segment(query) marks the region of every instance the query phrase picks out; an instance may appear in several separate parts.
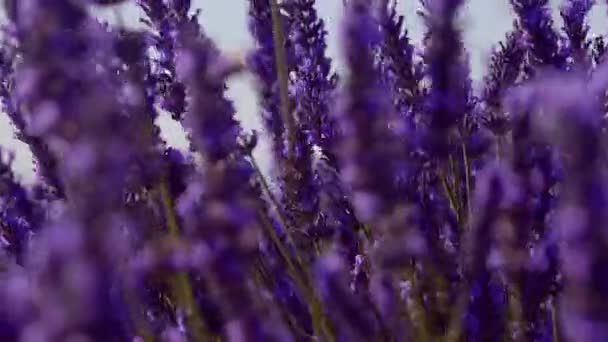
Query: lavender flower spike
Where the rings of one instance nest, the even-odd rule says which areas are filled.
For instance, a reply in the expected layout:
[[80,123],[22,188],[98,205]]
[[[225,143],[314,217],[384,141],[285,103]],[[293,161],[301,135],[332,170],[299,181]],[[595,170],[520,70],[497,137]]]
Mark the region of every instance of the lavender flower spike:
[[179,80],[185,84],[190,101],[184,124],[189,128],[194,143],[203,158],[203,175],[194,179],[178,202],[178,210],[183,220],[186,234],[202,242],[209,253],[209,257],[201,266],[205,274],[204,279],[212,297],[220,305],[221,314],[224,319],[224,334],[228,340],[258,341],[271,340],[284,333],[284,327],[271,315],[262,315],[258,310],[259,300],[253,292],[253,285],[250,279],[260,231],[257,223],[258,195],[251,183],[254,171],[250,163],[244,159],[239,142],[240,128],[234,118],[234,110],[231,103],[223,97],[226,77],[237,69],[220,55],[210,41],[183,32],[180,38],[180,48],[177,54],[177,73]]
[[[535,108],[540,109],[535,119],[537,132],[558,146],[563,154],[565,173],[561,202],[554,221],[557,235],[560,241],[559,261],[564,278],[564,291],[559,307],[561,323],[566,340],[587,341],[602,341],[608,339],[608,309],[600,303],[608,294],[608,258],[606,236],[608,217],[605,209],[608,204],[608,188],[606,182],[606,170],[602,163],[602,131],[601,117],[598,112],[601,108],[596,101],[587,101],[586,95],[595,90],[585,83],[585,74],[566,77],[550,75],[541,79],[524,91],[530,92],[525,96],[532,100]],[[551,113],[556,116],[548,119],[542,113]]]
[[[402,227],[408,224],[401,214],[404,205],[399,183],[399,176],[410,172],[406,157],[406,147],[402,141],[403,121],[396,114],[385,87],[376,71],[372,48],[381,43],[382,33],[369,1],[357,0],[348,2],[343,31],[343,51],[348,69],[342,96],[334,113],[341,129],[338,150],[339,169],[343,180],[352,199],[356,217],[364,224],[373,225],[374,233],[383,238],[376,241],[377,259],[381,259],[384,255],[381,251],[394,237],[392,233],[402,238]],[[369,340],[368,334],[392,334],[398,341],[403,327],[402,317],[398,313],[396,279],[387,268],[382,267],[376,271],[373,291],[357,293],[351,304],[345,306],[342,291],[336,283],[340,276],[338,264],[335,269],[330,269],[333,274],[325,275],[340,302],[340,313],[355,321],[347,324],[357,323],[358,327],[345,325],[343,329],[364,329],[359,333]],[[368,304],[379,321],[376,328],[368,323],[363,313],[354,313],[356,300]],[[337,261],[328,258],[332,263]],[[402,254],[408,254],[409,249]]]
[[[335,112],[341,133],[339,151],[340,169],[344,180],[353,193],[354,206],[358,218],[365,222],[370,222],[391,210],[395,206],[398,195],[395,190],[397,176],[403,169],[404,147],[396,134],[396,130],[390,129],[391,120],[396,120],[387,91],[383,88],[374,68],[374,57],[370,50],[370,46],[378,44],[381,38],[376,19],[372,14],[372,9],[368,1],[349,1],[343,31],[343,36],[345,59],[350,75],[345,81],[342,98]],[[384,165],[379,170],[378,165]]]
[[561,54],[572,56],[574,63],[589,67],[590,62],[589,48],[591,44],[587,37],[590,27],[585,21],[586,17],[589,13],[595,3],[595,0],[570,0],[563,5],[561,9],[560,14],[564,22],[563,29],[568,37],[567,50]]
[[463,122],[469,100],[468,96],[469,90],[467,82],[467,69],[463,64],[463,51],[460,31],[456,26],[456,16],[463,0],[433,0],[423,2],[427,11],[423,17],[428,28],[428,32],[426,37],[427,45],[424,57],[427,64],[431,87],[426,104],[426,109],[430,115],[429,131],[429,148],[435,156],[442,158],[446,157],[450,151],[449,137],[458,124]]
[[505,321],[507,310],[507,296],[506,291],[497,274],[491,269],[490,254],[498,242],[494,235],[500,225],[506,222],[506,213],[518,199],[520,195],[517,178],[507,166],[501,165],[489,165],[479,177],[475,197],[475,207],[480,209],[472,224],[472,229],[468,232],[463,249],[466,253],[463,261],[465,290],[464,294],[468,299],[468,311],[465,317],[465,332],[468,340],[481,341],[494,338],[505,333],[506,327]]
[[[248,58],[248,65],[259,80],[259,89],[261,100],[262,116],[265,127],[272,140],[274,154],[277,162],[285,160],[287,150],[286,139],[286,123],[284,119],[286,115],[291,115],[291,113],[282,113],[280,94],[279,73],[277,66],[273,33],[273,22],[272,11],[270,2],[275,0],[249,0],[249,29],[256,42],[256,49]],[[289,71],[293,71],[293,52],[289,45],[278,47],[287,50],[287,64]],[[284,15],[280,15],[283,32],[290,32],[290,22]]]
[[[42,139],[59,162],[57,170],[69,200],[62,204],[59,211],[47,221],[32,251],[31,267],[35,269],[38,295],[29,326],[23,331],[24,339],[32,338],[32,334],[48,340],[75,338],[79,336],[93,337],[107,340],[122,340],[133,333],[129,320],[125,318],[126,312],[117,265],[127,257],[129,240],[124,238],[125,231],[131,231],[135,225],[124,211],[123,192],[128,182],[127,176],[135,160],[147,154],[149,150],[133,143],[134,134],[146,134],[132,130],[129,124],[119,125],[125,120],[122,103],[116,97],[116,77],[111,66],[116,59],[113,48],[116,36],[89,18],[84,3],[65,0],[50,2],[41,0],[30,2],[31,6],[19,6],[16,24],[20,40],[23,63],[16,75],[18,97],[22,104],[27,130]],[[129,99],[133,103],[144,100],[145,96],[133,89],[128,89]],[[132,52],[140,56],[142,52],[135,45]],[[42,30],[38,25],[39,21],[48,23]]]
[[187,27],[198,26],[197,16],[188,14],[191,6],[190,0],[173,0],[169,1],[161,0],[138,0],[137,2],[147,16],[147,18],[141,20],[149,27],[155,31],[154,44],[159,57],[157,61],[155,77],[157,99],[163,109],[171,113],[172,117],[177,120],[181,119],[186,109],[186,102],[184,85],[176,80],[175,69],[175,52],[177,43],[176,38],[179,32]]
[[484,86],[482,96],[486,111],[486,115],[483,119],[485,124],[497,137],[501,137],[505,135],[509,128],[509,121],[503,110],[502,101],[505,91],[515,83],[520,76],[525,54],[525,48],[523,38],[523,32],[517,28],[506,35],[506,42],[501,42],[498,49],[493,52],[490,62],[488,75],[484,77]]
[[315,0],[288,0],[281,4],[289,16],[291,25],[289,35],[290,44],[293,48],[296,67],[292,81],[292,95],[296,103],[296,117],[304,134],[304,139],[309,143],[319,146],[328,157],[335,163],[333,152],[336,136],[336,130],[335,123],[329,115],[329,107],[336,81],[336,75],[331,73],[331,59],[325,56],[326,46],[326,35],[325,24],[323,20],[319,18],[315,6]]

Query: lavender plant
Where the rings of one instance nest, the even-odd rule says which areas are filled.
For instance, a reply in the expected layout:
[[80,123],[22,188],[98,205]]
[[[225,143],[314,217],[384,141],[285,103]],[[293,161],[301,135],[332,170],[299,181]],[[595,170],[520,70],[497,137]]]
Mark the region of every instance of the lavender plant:
[[[423,0],[420,13],[428,30],[420,47],[410,38],[397,1],[350,0],[344,3],[341,37],[344,65],[337,68],[327,56],[327,30],[312,0],[249,0],[249,27],[256,44],[245,62],[232,60],[208,37],[190,0],[132,0],[143,10],[145,29],[137,30],[102,23],[90,15],[91,6],[112,6],[129,0],[4,0],[7,17],[0,52],[0,99],[19,139],[31,149],[38,175],[34,184],[23,184],[13,166],[13,153],[0,151],[0,341],[529,341],[608,341],[606,225],[606,95],[608,76],[603,35],[591,39],[586,18],[595,0],[565,0],[561,9],[563,28],[557,32],[546,0],[510,0],[516,15],[513,28],[492,52],[480,92],[474,91],[458,14],[466,1]],[[260,112],[272,145],[273,173],[262,173],[253,153],[259,133],[243,129],[225,92],[229,78],[240,73],[256,75]],[[179,151],[164,143],[156,123],[160,111],[168,111],[188,135],[190,151]]]

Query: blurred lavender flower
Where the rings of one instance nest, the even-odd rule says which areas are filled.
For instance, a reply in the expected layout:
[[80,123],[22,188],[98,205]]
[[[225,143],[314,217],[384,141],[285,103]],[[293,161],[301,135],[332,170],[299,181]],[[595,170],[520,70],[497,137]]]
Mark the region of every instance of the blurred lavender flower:
[[152,90],[153,83],[151,67],[145,53],[148,35],[144,32],[130,31],[118,31],[113,48],[118,59],[124,64],[117,70],[118,78],[117,88],[118,92],[116,97],[120,102],[124,116],[124,125],[129,125],[130,131],[138,133],[132,135],[131,145],[141,153],[135,158],[130,177],[131,181],[128,187],[132,189],[139,187],[143,187],[149,190],[156,186],[162,177],[163,169],[162,155],[165,148],[165,143],[160,136],[160,130],[155,124],[158,114],[154,106],[154,94]]
[[[184,126],[188,129],[195,147],[209,163],[214,163],[228,159],[234,152],[239,152],[241,129],[234,117],[234,108],[231,102],[224,97],[225,86],[223,79],[235,71],[240,67],[220,54],[212,43],[206,39],[200,37],[201,43],[196,45],[193,53],[188,50],[193,41],[197,42],[200,38],[189,32],[184,32],[180,38],[182,43],[179,51],[183,54],[178,56],[177,75],[179,80],[194,82],[195,80],[201,84],[195,82],[196,88],[192,87],[193,94],[187,94],[194,101],[189,104],[188,110],[191,114],[185,118]],[[191,80],[195,75],[200,75],[199,79]]]
[[[537,68],[552,67],[563,71],[566,67],[566,59],[558,50],[558,37],[551,27],[552,20],[548,12],[547,0],[530,0],[524,1],[512,0],[512,4],[519,17],[519,23],[527,34],[528,48],[528,59],[525,66],[527,76],[531,76],[538,72]],[[530,130],[528,113],[522,113],[514,124],[513,140],[516,148],[516,172],[521,172],[525,169],[529,172],[533,170],[540,171],[544,183],[542,190],[536,191],[538,198],[533,214],[537,219],[539,225],[543,225],[544,217],[549,210],[552,203],[553,196],[550,190],[557,182],[557,173],[553,163],[553,153],[550,146],[538,141]]]
[[[510,249],[516,255],[529,254],[530,245],[547,239],[551,234],[547,224],[549,217],[557,204],[562,168],[557,157],[558,150],[535,134],[532,115],[533,107],[508,105],[509,110],[512,115],[512,154],[510,160],[516,173],[522,180],[522,188],[523,196],[514,209],[513,218],[514,231]],[[541,269],[528,269],[523,258],[509,258],[507,275],[519,291],[521,301],[535,304],[523,306],[524,335],[528,338],[537,338],[542,332],[548,314],[547,307],[543,305],[558,288],[558,274],[555,249],[558,247],[551,243],[539,253],[549,260]],[[559,49],[559,35],[551,28],[552,22],[546,0],[532,1],[511,1],[511,2],[519,18],[519,23],[526,33],[528,55],[525,64],[525,72],[528,79],[532,79],[544,69],[568,70],[567,55]]]
[[[369,5],[364,1],[354,1],[349,4],[343,33],[347,65],[350,73],[346,79],[341,101],[335,111],[335,116],[340,125],[341,133],[339,152],[340,169],[343,179],[350,188],[357,217],[365,223],[370,222],[391,210],[398,196],[395,192],[395,176],[408,167],[404,163],[405,151],[396,134],[401,127],[390,127],[397,121],[386,91],[381,85],[379,77],[376,75],[370,46],[380,42],[381,34],[376,25],[376,20]],[[383,164],[381,170],[376,167]]]
[[468,81],[468,69],[463,62],[463,50],[460,31],[455,25],[455,18],[463,1],[447,1],[431,0],[423,2],[426,12],[422,14],[428,29],[425,38],[426,46],[424,56],[431,85],[425,104],[425,110],[428,114],[429,146],[429,152],[443,160],[450,152],[450,138],[453,130],[463,123],[469,102],[470,85]]
[[464,270],[464,290],[467,295],[468,309],[465,318],[465,333],[467,340],[476,341],[481,341],[505,335],[507,327],[505,320],[507,313],[507,294],[504,285],[492,268],[490,257],[493,249],[499,241],[496,241],[495,233],[508,217],[508,211],[519,197],[516,178],[507,167],[499,165],[489,165],[478,178],[474,206],[480,210],[472,222],[472,229],[467,233],[463,248],[464,254],[463,266]]
[[201,267],[208,274],[204,278],[212,298],[220,305],[221,315],[225,318],[223,332],[228,340],[263,340],[279,336],[284,331],[279,322],[267,313],[265,319],[260,315],[249,277],[252,271],[252,257],[256,253],[259,232],[257,220],[257,194],[251,183],[254,172],[252,165],[244,159],[239,144],[240,128],[234,118],[234,110],[230,102],[223,97],[225,78],[235,71],[234,67],[221,56],[209,42],[186,32],[180,38],[180,49],[177,54],[177,76],[186,86],[188,96],[192,99],[185,119],[193,140],[203,158],[203,177],[195,177],[179,200],[178,208],[186,233],[193,238],[201,239],[209,251],[209,257]]
[[[133,131],[130,121],[146,120],[151,125],[152,117],[126,116],[121,111],[122,103],[116,98],[112,79],[107,72],[117,60],[114,55],[115,36],[87,17],[85,6],[67,1],[52,4],[39,0],[33,7],[19,6],[16,23],[23,56],[23,66],[17,73],[17,95],[24,108],[23,113],[28,131],[41,138],[58,160],[57,170],[70,201],[64,204],[63,209],[45,224],[45,229],[36,242],[37,249],[30,262],[36,271],[37,286],[42,296],[36,301],[37,312],[23,332],[25,339],[41,334],[49,339],[74,337],[78,334],[108,339],[122,339],[138,328],[129,318],[120,278],[115,278],[119,264],[126,256],[129,244],[122,235],[136,226],[123,210],[123,192],[127,183],[126,177],[134,161],[148,153],[149,145],[132,144],[149,131]],[[43,29],[38,30],[35,23],[39,20],[50,23]],[[144,100],[143,94],[137,94],[129,99],[136,103]],[[142,55],[137,45],[133,45],[135,55]]]
[[[561,8],[564,35],[554,32],[547,0],[510,0],[517,16],[513,29],[492,54],[480,95],[473,92],[468,56],[456,21],[462,0],[424,0],[422,16],[428,28],[419,59],[395,1],[352,0],[344,3],[343,48],[346,74],[339,90],[326,53],[326,30],[312,0],[278,0],[279,32],[274,1],[249,0],[249,27],[257,45],[246,64],[258,77],[264,123],[272,141],[278,187],[270,188],[252,155],[258,135],[244,133],[225,94],[227,79],[244,67],[228,58],[206,37],[189,0],[137,0],[145,15],[146,30],[135,31],[97,22],[89,16],[90,7],[128,3],[120,0],[6,0],[5,7],[9,22],[0,52],[0,98],[21,139],[32,149],[41,176],[33,186],[23,186],[15,175],[12,156],[0,150],[0,302],[0,338],[5,340],[228,341],[387,341],[431,340],[602,341],[608,338],[608,313],[602,301],[606,291],[605,218],[606,75],[604,36],[590,38],[585,20],[595,0],[567,0]],[[167,147],[156,125],[158,105],[179,120],[191,141],[191,154]],[[277,62],[284,48],[288,60]]]
[[565,169],[564,188],[562,192],[562,200],[555,219],[557,235],[560,241],[559,260],[564,279],[564,290],[560,310],[564,336],[568,339],[584,341],[599,341],[608,337],[608,322],[605,308],[598,304],[598,298],[604,297],[607,290],[605,276],[608,257],[605,252],[605,216],[602,207],[606,205],[604,174],[605,170],[601,163],[601,119],[597,112],[601,109],[595,101],[584,101],[583,94],[593,93],[595,89],[586,85],[584,76],[559,77],[548,75],[529,87],[529,97],[534,99],[535,105],[548,113],[554,113],[554,120],[546,120],[539,112],[535,118],[536,126],[540,134],[560,148]]
[[[342,179],[351,198],[356,217],[371,230],[367,232],[368,238],[375,237],[376,244],[364,253],[373,253],[373,259],[379,266],[371,276],[369,287],[365,282],[367,272],[358,271],[355,278],[356,300],[369,305],[378,323],[375,334],[402,339],[403,318],[399,313],[399,297],[396,277],[392,273],[392,265],[386,261],[389,247],[406,240],[409,224],[402,213],[407,202],[401,192],[400,177],[409,178],[406,147],[403,143],[404,121],[398,117],[390,100],[389,94],[376,70],[372,49],[382,43],[382,34],[372,6],[364,1],[352,1],[348,3],[343,30],[344,49],[348,70],[342,95],[334,114],[340,126],[339,167]],[[404,250],[396,259],[398,265],[406,264],[412,253],[405,245]],[[380,170],[376,165],[384,165]]]

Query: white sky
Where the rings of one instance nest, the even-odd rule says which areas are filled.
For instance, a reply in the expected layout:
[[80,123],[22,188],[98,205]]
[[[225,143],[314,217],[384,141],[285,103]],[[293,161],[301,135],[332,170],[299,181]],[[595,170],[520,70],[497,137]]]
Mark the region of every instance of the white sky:
[[[485,73],[486,63],[491,47],[498,42],[511,27],[514,18],[507,0],[468,0],[463,13],[464,37],[466,46],[470,54],[472,72],[474,80],[480,80]],[[206,33],[214,39],[219,47],[227,52],[244,54],[253,45],[247,29],[248,0],[192,0],[193,7],[202,9],[200,20]],[[231,80],[229,84],[229,96],[235,102],[238,116],[246,129],[255,129],[261,132],[261,125],[257,115],[257,109],[253,78],[246,75]],[[30,155],[25,146],[13,138],[13,130],[6,116],[0,113],[0,145],[16,152],[15,168],[26,182],[34,179]],[[340,19],[342,8],[342,0],[317,0],[317,8],[321,17],[325,19],[329,33],[329,54],[334,60],[335,67],[340,65],[340,59],[338,39]],[[419,43],[424,29],[416,14],[419,0],[400,0],[399,9],[405,16],[407,26],[413,39]],[[592,34],[608,34],[608,10],[603,0],[598,0],[589,19]],[[126,25],[136,24],[141,14],[134,5],[125,5],[119,9],[105,10],[101,15],[111,21],[115,20],[118,12]],[[185,147],[185,139],[178,124],[165,117],[159,123],[168,142],[178,147]],[[551,0],[556,27],[561,27],[562,21],[558,14],[558,9],[563,0]],[[262,145],[256,152],[257,157],[263,163],[268,160],[268,148]]]

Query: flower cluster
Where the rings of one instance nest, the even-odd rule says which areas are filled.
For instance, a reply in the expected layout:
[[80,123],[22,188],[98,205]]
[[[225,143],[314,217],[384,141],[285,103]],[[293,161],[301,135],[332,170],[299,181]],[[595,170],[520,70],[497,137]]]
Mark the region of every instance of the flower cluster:
[[[141,31],[102,23],[90,15],[90,6],[112,6],[128,0],[6,0],[7,21],[0,50],[0,100],[18,138],[30,148],[39,176],[33,184],[23,184],[14,169],[12,154],[0,148],[0,301],[0,341],[499,341],[608,341],[608,254],[607,111],[608,69],[604,37],[591,38],[586,20],[595,0],[566,0],[560,12],[564,27],[557,31],[546,0],[509,0],[516,16],[513,27],[492,52],[480,91],[473,90],[467,53],[458,19],[464,0],[421,0],[421,14],[427,29],[422,46],[413,44],[396,0],[349,0],[344,3],[341,42],[344,65],[337,69],[327,55],[326,28],[313,0],[249,0],[248,26],[256,44],[245,64],[229,58],[207,37],[190,0],[137,0],[146,26]],[[262,174],[253,153],[258,133],[243,130],[225,93],[230,76],[249,72],[257,77],[260,112],[272,145],[273,173]],[[155,122],[160,110],[168,111],[187,133],[191,150],[184,153],[166,145]]]

